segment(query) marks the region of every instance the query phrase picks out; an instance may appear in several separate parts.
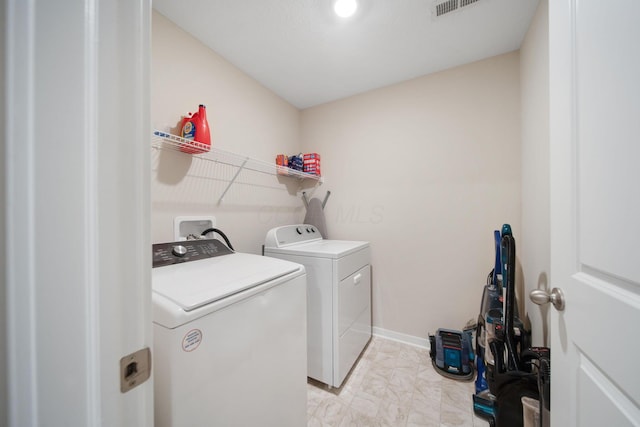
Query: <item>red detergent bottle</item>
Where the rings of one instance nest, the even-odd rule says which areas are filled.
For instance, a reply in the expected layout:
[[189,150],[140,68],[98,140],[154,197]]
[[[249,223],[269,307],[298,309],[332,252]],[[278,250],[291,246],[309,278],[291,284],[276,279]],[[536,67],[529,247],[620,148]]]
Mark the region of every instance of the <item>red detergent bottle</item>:
[[210,131],[206,115],[206,109],[205,105],[200,104],[198,111],[192,115],[185,116],[182,121],[182,125],[181,134],[182,138],[186,139],[194,142],[186,142],[182,144],[180,148],[182,152],[193,154],[208,152],[211,146]]

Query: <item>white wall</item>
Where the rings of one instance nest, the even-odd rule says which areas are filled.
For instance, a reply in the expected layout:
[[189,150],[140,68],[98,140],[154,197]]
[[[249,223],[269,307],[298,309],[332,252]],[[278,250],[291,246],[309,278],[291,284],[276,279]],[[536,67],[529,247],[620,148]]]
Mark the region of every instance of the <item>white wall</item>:
[[[272,163],[278,153],[294,154],[300,150],[299,135],[299,111],[245,74],[154,10],[152,37],[152,122],[154,126],[163,129],[170,126],[176,134],[178,121],[188,112],[194,112],[201,103],[207,105],[207,115],[211,130],[212,143],[216,147]],[[304,216],[302,200],[298,196],[299,184],[297,180],[244,171],[220,204],[218,200],[236,169],[180,153],[152,150],[152,242],[173,241],[173,217],[181,215],[216,215],[218,227],[228,235],[236,249],[243,252],[259,253],[267,231],[275,226],[301,221]]]
[[[155,11],[153,15],[152,96],[152,121],[155,127],[176,129],[182,115],[206,103],[214,146],[271,162],[275,154],[316,151],[322,154],[323,185],[305,190],[321,199],[327,190],[333,191],[326,208],[329,237],[372,241],[375,327],[424,338],[439,327],[459,328],[478,315],[481,291],[494,260],[493,231],[506,222],[512,224],[527,286],[531,287],[531,276],[546,270],[529,259],[538,249],[530,247],[539,229],[525,233],[520,221],[540,221],[529,207],[539,202],[528,197],[526,213],[521,207],[521,191],[532,192],[521,176],[521,163],[533,155],[521,150],[521,138],[538,142],[538,117],[520,109],[536,109],[537,86],[532,86],[540,62],[536,31],[532,29],[527,39],[527,67],[522,66],[518,51],[312,108],[301,112],[253,80]],[[218,199],[235,170],[180,153],[152,150],[152,242],[171,241],[174,215],[215,214],[219,227],[227,233],[238,250],[258,254],[266,231],[274,226],[302,221],[304,214],[297,181],[245,172],[220,204]],[[528,183],[545,187],[532,173],[538,166],[526,163]]]
[[332,190],[332,195],[326,208],[327,224],[331,238],[371,240],[373,261],[373,305],[374,325],[384,329],[425,338],[439,327],[461,329],[467,320],[477,318],[483,286],[494,261],[493,230],[511,222],[515,237],[519,240],[521,211],[519,53],[514,52],[302,111],[302,151],[316,151],[322,154],[322,167],[325,183],[322,190]]
[[549,119],[548,0],[541,0],[520,51],[521,60],[522,136],[522,235],[519,246],[523,272],[525,294],[523,298],[532,328],[533,345],[549,345],[548,330],[549,306],[539,307],[530,302],[528,295],[531,290],[538,288],[549,289],[550,254],[549,181]]

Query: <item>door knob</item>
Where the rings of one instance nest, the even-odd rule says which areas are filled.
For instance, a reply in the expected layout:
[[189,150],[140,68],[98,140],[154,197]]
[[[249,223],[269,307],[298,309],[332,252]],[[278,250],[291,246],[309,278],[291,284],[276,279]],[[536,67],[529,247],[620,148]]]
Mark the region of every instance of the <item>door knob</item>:
[[557,288],[553,288],[550,294],[544,290],[538,289],[531,291],[529,295],[532,302],[538,305],[543,305],[551,302],[556,310],[561,311],[564,309],[565,305],[564,295],[561,289]]

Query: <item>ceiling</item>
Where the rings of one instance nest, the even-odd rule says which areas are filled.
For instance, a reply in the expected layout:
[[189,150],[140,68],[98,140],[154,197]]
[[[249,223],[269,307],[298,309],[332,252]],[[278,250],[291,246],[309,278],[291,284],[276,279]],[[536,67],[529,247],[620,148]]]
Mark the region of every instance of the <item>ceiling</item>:
[[[360,0],[356,14],[350,18],[340,18],[333,13],[333,0],[153,0],[153,7],[227,60],[296,107],[302,109],[482,59],[519,49],[537,6],[538,0],[480,0],[436,18],[435,5],[445,0]],[[447,0],[454,3],[474,0]]]

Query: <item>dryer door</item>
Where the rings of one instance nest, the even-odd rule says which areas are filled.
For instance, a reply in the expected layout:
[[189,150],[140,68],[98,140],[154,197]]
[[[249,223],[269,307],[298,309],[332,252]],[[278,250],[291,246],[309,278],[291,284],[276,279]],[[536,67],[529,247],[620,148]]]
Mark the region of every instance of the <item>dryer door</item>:
[[367,265],[341,281],[338,286],[338,322],[338,331],[336,349],[334,356],[334,386],[339,387],[372,336],[371,315],[371,280],[370,265]]

